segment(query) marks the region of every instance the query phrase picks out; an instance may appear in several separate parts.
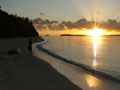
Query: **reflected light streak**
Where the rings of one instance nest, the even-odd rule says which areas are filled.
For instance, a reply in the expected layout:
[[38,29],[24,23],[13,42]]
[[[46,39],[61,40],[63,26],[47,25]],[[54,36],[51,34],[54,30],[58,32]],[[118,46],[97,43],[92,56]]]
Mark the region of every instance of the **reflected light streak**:
[[93,57],[94,55],[93,64],[92,65],[94,69],[96,69],[98,64],[97,61],[97,55],[98,57],[97,52],[100,47],[99,46],[101,42],[101,38],[103,37],[100,36],[93,36]]
[[99,40],[100,36],[93,36],[93,52],[94,56],[93,63],[93,68],[96,69],[97,65],[96,56],[97,58],[97,53],[98,45],[100,42],[99,43],[100,39]]
[[[94,55],[93,64],[92,64],[94,69],[96,69],[96,68],[98,64],[96,59],[97,57],[97,53],[98,47],[100,43],[101,39],[100,41],[101,37],[102,36],[94,36],[92,37],[93,43],[93,53]],[[89,85],[90,88],[97,88],[101,85],[101,81],[95,77],[90,75],[86,75],[85,77],[88,85]]]
[[97,49],[97,38],[99,37],[94,36],[93,39],[93,45],[94,53],[94,57],[98,56],[97,55],[97,51],[96,53]]
[[87,85],[88,83],[89,87],[94,88],[98,87],[100,84],[100,83],[99,79],[95,78],[95,77],[90,75],[86,75]]

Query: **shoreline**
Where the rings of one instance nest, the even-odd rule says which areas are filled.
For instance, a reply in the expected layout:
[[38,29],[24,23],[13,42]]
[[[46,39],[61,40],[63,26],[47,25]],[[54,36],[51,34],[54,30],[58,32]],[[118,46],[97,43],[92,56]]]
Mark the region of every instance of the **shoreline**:
[[74,65],[83,69],[91,73],[92,75],[104,78],[105,79],[107,79],[117,83],[120,83],[120,80],[118,78],[114,77],[113,76],[98,70],[96,70],[86,65],[79,63],[78,63],[71,61],[70,60],[63,57],[52,52],[47,49],[43,48],[41,44],[41,46],[37,45],[37,48],[48,54],[53,57],[58,59],[59,60],[60,60],[69,64]]
[[[41,50],[36,47],[35,46],[39,45],[39,43],[37,43],[34,47],[35,51],[35,56],[39,58],[41,58],[46,62],[48,63],[53,67],[60,73],[66,77],[73,83],[81,88],[85,89],[86,90],[109,90],[107,89],[112,90],[118,90],[120,88],[119,83],[120,82],[115,82],[117,81],[107,79],[104,77],[94,74],[94,71],[92,74],[91,72],[81,68],[81,66],[79,67],[75,65],[74,65],[64,62],[65,59],[61,60],[58,58],[56,58],[52,56],[48,53],[45,52]],[[41,46],[45,44],[43,43],[44,44],[40,44],[40,45]],[[49,46],[49,43],[48,44]]]
[[[0,75],[0,90],[8,90],[6,89],[13,90],[41,90],[39,89],[46,90],[83,90],[81,89],[75,85],[69,80],[64,76],[56,71],[51,65],[47,63],[44,60],[40,59],[36,58],[38,57],[28,55],[25,45],[26,47],[28,40],[28,38],[18,38],[16,39],[1,39],[0,45],[1,43],[0,52],[0,70],[1,68]],[[16,49],[14,48],[19,48],[22,50],[22,54],[17,54],[11,55],[6,52],[11,49]],[[34,38],[34,43],[39,41],[40,43],[39,36],[38,38]]]

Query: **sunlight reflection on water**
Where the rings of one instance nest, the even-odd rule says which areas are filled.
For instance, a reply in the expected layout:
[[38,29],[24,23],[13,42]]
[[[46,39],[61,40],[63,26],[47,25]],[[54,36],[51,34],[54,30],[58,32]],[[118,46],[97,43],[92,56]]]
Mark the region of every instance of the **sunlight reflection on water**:
[[96,60],[97,56],[97,50],[99,49],[99,45],[101,42],[100,38],[102,37],[99,36],[94,36],[93,39],[93,52],[94,56],[93,63],[93,68],[96,69],[98,64],[97,62],[97,58]]
[[[101,36],[97,37],[49,37],[50,39],[49,43],[43,46],[51,51],[61,56],[65,57],[69,60],[72,60],[78,63],[81,63],[89,66],[100,71],[108,73],[110,72],[106,71],[107,70],[112,71],[110,70],[118,71],[118,75],[119,74],[119,59],[120,59],[119,55],[120,47],[119,49],[120,43],[119,44],[120,37],[107,37]],[[78,72],[76,70],[72,72],[70,71],[68,74],[68,76],[70,75],[75,82],[79,87],[84,86],[82,87],[86,90],[118,90],[119,86],[120,88],[119,84],[113,82],[109,80],[106,80],[101,77],[99,77],[95,74],[89,74],[86,70],[85,73],[81,73],[82,69],[81,71],[80,68],[74,67],[77,68]],[[110,75],[117,74],[112,72],[111,72]],[[68,72],[66,69],[65,73]],[[115,69],[116,66],[118,69]],[[85,79],[84,80],[84,81],[81,80]],[[55,65],[54,63],[53,65]],[[69,69],[71,70],[71,68]],[[76,72],[76,76],[75,74]],[[78,79],[75,79],[76,78]]]

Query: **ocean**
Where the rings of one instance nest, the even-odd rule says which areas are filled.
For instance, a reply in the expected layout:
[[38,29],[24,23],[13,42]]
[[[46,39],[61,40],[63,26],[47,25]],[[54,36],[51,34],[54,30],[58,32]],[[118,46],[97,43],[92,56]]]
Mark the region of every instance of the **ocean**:
[[[49,53],[56,54],[52,56],[54,57],[56,55],[63,58],[66,59],[62,61],[64,61],[77,66],[78,67],[84,69],[89,72],[94,73],[99,76],[99,75],[104,78],[111,80],[109,81],[114,81],[119,83],[118,86],[120,83],[120,41],[120,36],[103,36],[99,37],[81,36],[44,36],[46,37],[42,37],[47,40],[47,42],[41,46],[40,44],[38,47],[42,47],[43,49],[48,50],[45,52],[51,52]],[[96,88],[95,90],[97,90]],[[111,90],[113,90],[112,88]]]

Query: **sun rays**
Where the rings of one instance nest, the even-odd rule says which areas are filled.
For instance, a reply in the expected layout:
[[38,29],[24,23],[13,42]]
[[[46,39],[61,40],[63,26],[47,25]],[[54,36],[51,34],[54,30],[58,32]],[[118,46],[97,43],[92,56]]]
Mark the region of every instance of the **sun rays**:
[[101,29],[95,27],[93,30],[88,31],[88,35],[91,36],[100,36],[104,35],[104,31]]

